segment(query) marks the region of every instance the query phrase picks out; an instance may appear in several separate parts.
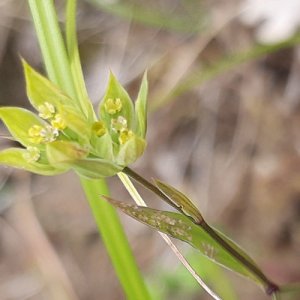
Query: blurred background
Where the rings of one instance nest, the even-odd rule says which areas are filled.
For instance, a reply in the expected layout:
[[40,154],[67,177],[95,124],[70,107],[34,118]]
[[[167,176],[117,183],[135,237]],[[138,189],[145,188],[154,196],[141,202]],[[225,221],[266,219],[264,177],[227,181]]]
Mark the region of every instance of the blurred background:
[[[300,282],[300,43],[300,36],[297,32],[300,21],[300,0],[294,0],[244,0],[159,0],[152,1],[122,0],[80,0],[78,4],[78,36],[85,77],[91,99],[96,106],[103,95],[110,69],[115,73],[134,99],[143,73],[148,68],[150,85],[149,108],[148,147],[143,157],[132,167],[147,178],[158,178],[180,189],[193,199],[209,223],[222,230],[249,252],[268,276],[278,283]],[[0,166],[0,300],[68,300],[125,299],[117,280],[76,176],[70,173],[54,177],[42,177]],[[29,108],[20,61],[20,55],[36,68],[44,73],[41,57],[26,1],[12,0],[0,0],[0,106],[15,105]],[[135,255],[155,299],[210,299],[184,269],[156,232],[120,214]],[[261,300],[268,299],[259,288],[252,283],[210,263],[187,245],[176,242],[209,285],[225,299]],[[128,201],[131,199],[116,177],[108,180],[113,198]],[[153,195],[140,189],[148,205],[160,209],[169,208]],[[63,26],[65,1],[55,1]],[[1,150],[11,144],[8,140],[0,139]],[[0,134],[6,134],[5,128],[0,124]],[[288,299],[300,299],[299,294]]]

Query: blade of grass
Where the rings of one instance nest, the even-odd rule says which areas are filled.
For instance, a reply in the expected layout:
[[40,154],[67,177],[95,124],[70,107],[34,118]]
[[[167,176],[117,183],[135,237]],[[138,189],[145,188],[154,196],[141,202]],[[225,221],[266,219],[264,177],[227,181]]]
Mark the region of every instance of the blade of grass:
[[[100,194],[107,194],[108,190],[105,182],[101,180],[93,181],[88,181],[81,178],[82,183],[93,212],[102,235],[106,237],[103,240],[114,266],[128,299],[150,299],[149,295],[132,254],[124,232],[114,209],[109,205],[101,206],[96,206],[96,200]],[[47,72],[50,79],[69,95],[78,101],[82,97],[86,96],[85,90],[78,92],[75,87],[77,83],[82,87],[83,76],[80,73],[82,68],[75,67],[76,73],[72,73],[66,50],[59,27],[53,1],[49,1],[29,0],[29,5],[37,34]],[[76,41],[69,36],[69,47]],[[99,225],[102,219],[107,220],[104,227],[103,223]],[[76,27],[72,27],[70,32]],[[113,239],[116,235],[117,240]],[[110,234],[114,231],[114,235]],[[76,5],[71,3],[70,5]]]

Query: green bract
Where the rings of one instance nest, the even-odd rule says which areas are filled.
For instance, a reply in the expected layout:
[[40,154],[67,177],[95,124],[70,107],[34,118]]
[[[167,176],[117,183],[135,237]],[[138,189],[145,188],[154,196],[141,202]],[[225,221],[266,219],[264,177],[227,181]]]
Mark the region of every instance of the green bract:
[[[45,175],[53,175],[73,169],[81,175],[90,178],[97,178],[111,176],[121,171],[124,167],[133,162],[143,154],[146,144],[145,138],[146,130],[146,119],[147,79],[145,73],[134,109],[133,102],[128,94],[111,72],[108,85],[104,98],[99,105],[99,119],[96,118],[88,99],[82,106],[76,99],[72,99],[46,78],[37,72],[23,60],[26,83],[27,95],[37,114],[22,108],[10,107],[0,107],[0,118],[6,126],[15,140],[23,147],[6,149],[0,153],[0,164],[6,165],[27,170],[34,173]],[[86,111],[90,111],[87,115]]]

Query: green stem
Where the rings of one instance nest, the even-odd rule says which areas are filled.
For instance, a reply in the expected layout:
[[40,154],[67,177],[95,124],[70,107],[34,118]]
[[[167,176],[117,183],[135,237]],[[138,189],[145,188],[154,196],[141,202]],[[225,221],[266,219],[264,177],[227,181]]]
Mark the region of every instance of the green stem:
[[[85,192],[90,204],[98,226],[102,234],[103,241],[111,259],[128,299],[150,299],[149,295],[137,266],[126,238],[126,236],[115,211],[111,206],[104,201],[100,201],[99,194],[108,194],[108,190],[105,181],[101,180],[89,180],[80,178]],[[85,91],[78,92],[75,87],[77,84],[82,85],[77,78],[84,78],[77,73],[81,71],[76,65],[77,72],[74,76],[59,26],[55,9],[54,4],[52,0],[43,1],[37,0],[29,0],[29,4],[36,31],[44,60],[49,79],[57,84],[61,89],[78,103],[80,108],[82,99],[85,95]],[[75,39],[69,40],[68,45],[74,44]],[[79,58],[75,52],[75,59]]]
[[141,278],[126,237],[123,233],[123,229],[115,209],[106,201],[101,201],[100,196],[102,194],[109,194],[105,183],[98,180],[90,180],[81,178],[81,182],[93,212],[98,227],[102,234],[102,238],[107,248],[107,250],[113,258],[112,262],[122,284],[128,299],[150,299],[150,297],[142,279]]
[[[243,265],[251,272],[257,276],[263,282],[265,286],[265,291],[267,295],[273,295],[279,291],[279,287],[268,279],[260,269],[255,266],[252,262],[248,260],[239,253],[228,243],[212,228],[203,220],[199,223],[196,223],[193,218],[190,218],[191,221],[200,226],[220,245],[225,249]],[[154,193],[169,204],[173,206],[174,208],[178,210],[178,207],[171,202],[168,197],[164,194],[154,185],[131,169],[127,167],[121,172],[123,172],[148,189]]]

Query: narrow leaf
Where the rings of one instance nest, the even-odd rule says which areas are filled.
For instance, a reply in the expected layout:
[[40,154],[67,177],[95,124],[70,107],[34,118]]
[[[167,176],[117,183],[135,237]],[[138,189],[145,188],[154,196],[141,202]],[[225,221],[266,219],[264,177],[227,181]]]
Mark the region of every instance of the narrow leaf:
[[[204,255],[211,260],[237,273],[253,280],[266,289],[266,281],[257,275],[242,264],[227,250],[213,238],[201,227],[195,224],[185,216],[177,213],[158,210],[117,201],[107,197],[103,197],[110,203],[121,210],[128,215],[149,226],[180,240],[188,243],[192,246],[200,251]],[[241,251],[242,251],[236,244],[236,247]],[[244,257],[249,257],[244,253]]]
[[49,176],[59,174],[64,172],[66,170],[60,169],[54,168],[54,167],[48,164],[44,164],[36,162],[31,163],[27,161],[24,157],[26,153],[25,149],[14,148],[10,148],[0,152],[0,164],[16,168],[25,170],[36,174],[43,175],[47,175]]
[[135,103],[136,124],[136,134],[142,138],[145,138],[147,127],[147,102],[148,88],[147,73],[145,72],[140,88],[137,99]]
[[26,109],[14,107],[0,107],[0,117],[11,134],[16,141],[20,142],[24,147],[33,145],[40,148],[45,146],[33,144],[29,139],[28,131],[31,127],[35,125],[43,126],[47,124],[34,114]]
[[54,142],[47,144],[46,147],[47,156],[49,161],[53,166],[60,167],[64,167],[70,166],[72,161],[79,160],[87,156],[88,154],[88,149],[84,148],[80,145],[74,142],[64,141],[54,141]]
[[170,199],[169,200],[177,206],[179,211],[183,213],[185,215],[192,218],[196,223],[200,224],[203,220],[203,218],[200,212],[197,208],[188,197],[173,187],[156,179],[154,181],[159,190],[166,196]]

